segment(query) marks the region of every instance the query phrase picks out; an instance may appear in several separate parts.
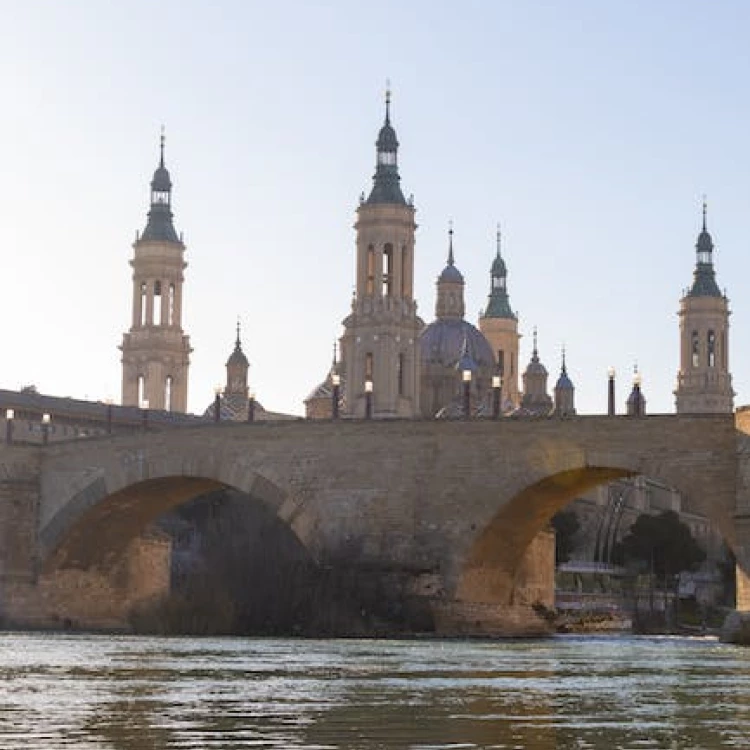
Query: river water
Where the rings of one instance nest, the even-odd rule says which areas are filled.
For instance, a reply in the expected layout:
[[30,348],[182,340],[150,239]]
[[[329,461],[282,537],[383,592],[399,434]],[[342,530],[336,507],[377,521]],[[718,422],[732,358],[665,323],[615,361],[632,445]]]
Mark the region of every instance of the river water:
[[54,750],[61,748],[122,750],[278,748],[297,749],[425,750],[479,748],[607,748],[750,748],[750,651],[708,640],[673,638],[619,638],[567,637],[530,641],[431,641],[214,639],[123,637],[0,633],[0,749],[5,750]]

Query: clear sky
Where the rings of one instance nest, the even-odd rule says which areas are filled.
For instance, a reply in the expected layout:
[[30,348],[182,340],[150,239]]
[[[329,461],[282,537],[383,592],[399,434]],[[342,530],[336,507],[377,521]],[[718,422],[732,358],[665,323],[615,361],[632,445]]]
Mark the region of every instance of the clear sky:
[[538,326],[540,355],[554,385],[564,344],[579,412],[605,411],[607,366],[618,369],[618,409],[622,408],[637,361],[650,412],[671,412],[678,361],[678,302],[692,278],[702,195],[707,193],[718,280],[731,302],[730,362],[739,406],[750,400],[750,297],[746,292],[750,275],[750,4],[741,0],[545,1],[278,2],[230,1],[0,0],[0,78],[4,100],[0,120],[0,249],[2,264],[0,387],[14,389],[33,383],[44,393],[99,399],[121,397],[120,342],[131,321],[131,243],[145,221],[161,123],[165,124],[175,223],[188,245],[183,324],[192,341],[189,410],[202,411],[222,382],[240,315],[252,387],[268,409],[302,413],[304,397],[326,374],[354,286],[354,213],[360,192],[371,187],[386,78],[393,83],[393,121],[399,137],[402,186],[417,206],[416,295],[425,322],[434,318],[435,280],[446,261],[448,220],[454,220],[456,264],[466,279],[467,316],[473,323],[486,301],[497,221],[502,223],[511,304],[519,315],[523,365],[530,356],[532,328]]

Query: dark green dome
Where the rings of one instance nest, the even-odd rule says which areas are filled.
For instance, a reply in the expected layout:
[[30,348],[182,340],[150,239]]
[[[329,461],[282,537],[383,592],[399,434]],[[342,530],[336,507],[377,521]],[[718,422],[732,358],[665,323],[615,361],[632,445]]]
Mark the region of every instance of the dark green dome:
[[381,129],[379,133],[376,145],[378,151],[384,151],[393,152],[398,150],[398,142],[395,130],[391,125],[388,119]]
[[163,164],[162,162],[154,173],[154,174],[151,184],[152,191],[159,192],[170,192],[172,187],[171,179],[169,172]]
[[384,124],[380,130],[376,143],[377,159],[373,187],[371,192],[366,202],[372,204],[392,203],[405,205],[406,201],[400,186],[400,180],[397,163],[398,142],[395,131],[390,122],[390,93],[388,92],[386,98],[386,111]]
[[688,296],[706,296],[721,297],[722,295],[715,278],[715,271],[713,265],[713,253],[714,247],[712,238],[706,227],[706,205],[704,201],[703,210],[703,222],[702,229],[697,239],[696,246],[696,263],[693,283]]
[[700,252],[713,252],[713,242],[710,233],[704,228],[699,235],[697,241],[696,245],[696,249]]
[[500,255],[497,255],[492,264],[491,269],[491,274],[496,277],[501,276],[507,276],[507,269],[506,265],[504,261]]

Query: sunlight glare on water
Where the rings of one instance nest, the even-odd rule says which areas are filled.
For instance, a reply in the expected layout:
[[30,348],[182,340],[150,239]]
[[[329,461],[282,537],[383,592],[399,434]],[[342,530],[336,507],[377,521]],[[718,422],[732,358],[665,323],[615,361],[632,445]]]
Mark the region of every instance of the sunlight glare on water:
[[4,750],[123,750],[279,748],[286,750],[456,750],[465,748],[606,750],[664,748],[694,749],[750,747],[750,651],[709,641],[678,638],[622,638],[568,637],[535,641],[421,641],[150,638],[36,634],[1,634],[0,639],[0,747]]

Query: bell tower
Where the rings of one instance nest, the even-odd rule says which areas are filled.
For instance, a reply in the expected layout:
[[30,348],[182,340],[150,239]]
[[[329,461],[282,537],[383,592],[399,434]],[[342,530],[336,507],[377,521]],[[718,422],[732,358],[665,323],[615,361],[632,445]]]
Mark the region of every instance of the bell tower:
[[160,160],[151,183],[151,203],[146,226],[133,245],[134,255],[130,263],[133,269],[132,323],[121,344],[123,370],[122,389],[122,405],[147,407],[186,413],[187,401],[189,356],[192,350],[181,325],[183,273],[187,264],[184,259],[185,245],[175,231],[171,206],[172,182],[164,161],[164,135],[162,131],[160,146]]
[[703,206],[703,225],[696,244],[696,263],[692,285],[680,301],[680,366],[675,393],[677,413],[731,413],[733,409],[733,393],[728,360],[728,339],[729,317],[728,299],[720,290],[716,282],[712,256],[714,247],[711,235],[707,231],[707,208],[705,200]]
[[344,332],[341,338],[343,377],[346,389],[346,412],[352,416],[365,416],[366,382],[371,386],[372,417],[410,417],[418,414],[419,384],[418,335],[425,324],[417,315],[417,306],[413,296],[415,224],[415,207],[405,199],[401,189],[397,163],[398,141],[390,120],[390,91],[386,95],[385,121],[376,142],[376,170],[372,189],[367,199],[361,198],[356,221],[356,285],[350,313],[343,322]]
[[511,409],[519,405],[520,399],[518,378],[519,374],[518,360],[520,336],[518,332],[518,320],[510,305],[507,287],[507,266],[501,255],[501,232],[498,224],[496,240],[497,246],[496,255],[491,267],[491,283],[487,306],[479,318],[479,328],[492,346],[501,380],[501,401],[503,410]]

